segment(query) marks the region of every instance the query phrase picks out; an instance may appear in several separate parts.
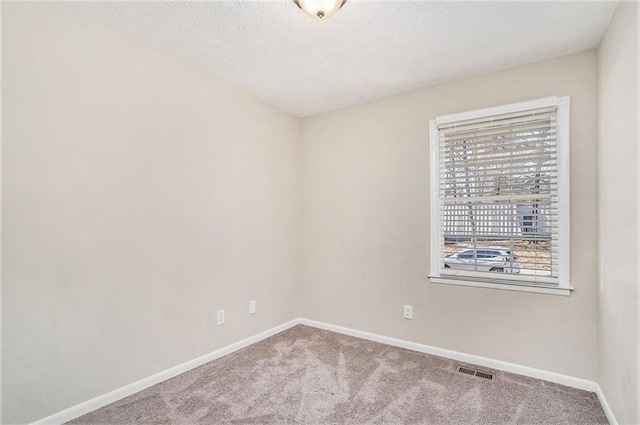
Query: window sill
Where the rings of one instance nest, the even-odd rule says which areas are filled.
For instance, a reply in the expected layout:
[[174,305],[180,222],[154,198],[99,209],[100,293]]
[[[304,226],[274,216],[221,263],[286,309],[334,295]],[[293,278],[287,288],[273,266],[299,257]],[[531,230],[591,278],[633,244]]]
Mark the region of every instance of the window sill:
[[481,282],[469,280],[453,279],[428,276],[431,283],[463,286],[495,289],[543,294],[562,296],[570,296],[571,292],[574,289],[570,287],[552,287],[546,286],[512,283],[501,283]]

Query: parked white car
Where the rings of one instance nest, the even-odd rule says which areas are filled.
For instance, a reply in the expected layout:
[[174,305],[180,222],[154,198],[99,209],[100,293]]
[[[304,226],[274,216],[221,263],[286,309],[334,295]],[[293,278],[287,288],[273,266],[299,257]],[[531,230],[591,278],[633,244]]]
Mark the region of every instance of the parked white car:
[[444,262],[444,267],[454,269],[469,271],[520,273],[520,267],[517,261],[517,255],[510,250],[500,247],[485,247],[487,248],[466,249],[454,254],[445,257]]

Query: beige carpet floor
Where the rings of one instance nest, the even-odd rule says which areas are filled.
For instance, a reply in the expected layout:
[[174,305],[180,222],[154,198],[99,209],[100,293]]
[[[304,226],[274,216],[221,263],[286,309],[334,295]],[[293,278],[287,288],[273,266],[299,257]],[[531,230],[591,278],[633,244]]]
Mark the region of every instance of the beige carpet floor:
[[266,424],[527,424],[607,424],[606,417],[594,393],[517,375],[478,367],[474,368],[495,373],[493,381],[457,372],[458,362],[305,326],[299,325],[232,354],[216,360],[76,419],[71,424],[223,424],[227,423]]

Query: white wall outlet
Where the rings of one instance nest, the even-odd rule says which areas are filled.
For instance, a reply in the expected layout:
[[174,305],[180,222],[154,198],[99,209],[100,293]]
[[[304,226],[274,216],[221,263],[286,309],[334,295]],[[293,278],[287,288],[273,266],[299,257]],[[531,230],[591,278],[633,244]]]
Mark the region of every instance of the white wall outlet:
[[249,300],[249,314],[255,314],[256,312],[256,302],[255,300],[251,300],[250,302]]
[[413,309],[411,305],[404,305],[404,318],[407,319],[412,319],[413,317]]
[[223,310],[218,310],[217,313],[217,325],[223,325],[225,322],[225,311]]

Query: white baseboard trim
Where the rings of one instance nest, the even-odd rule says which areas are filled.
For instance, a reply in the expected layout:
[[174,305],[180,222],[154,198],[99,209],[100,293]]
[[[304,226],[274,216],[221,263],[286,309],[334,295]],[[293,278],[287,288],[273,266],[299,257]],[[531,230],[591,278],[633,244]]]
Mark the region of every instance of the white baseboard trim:
[[61,411],[32,423],[31,425],[59,425],[143,390],[147,388],[216,359],[246,347],[287,329],[300,324],[369,340],[415,351],[434,355],[498,370],[514,373],[560,384],[584,390],[595,392],[611,425],[618,425],[600,387],[596,382],[484,357],[439,348],[375,334],[340,326],[303,318],[298,318],[285,323],[210,353],[135,382]]
[[596,385],[596,393],[599,400],[607,418],[610,424],[611,425],[619,425],[611,409],[601,388],[599,385]]
[[592,392],[596,392],[598,386],[595,382],[583,379],[515,364],[498,360],[439,348],[422,344],[416,343],[356,330],[348,328],[307,319],[302,318],[299,322],[302,324],[331,331],[403,348],[415,351],[434,355],[451,359],[458,361],[477,365],[522,375],[556,383]]
[[158,373],[84,402],[61,411],[32,423],[32,425],[59,425],[114,402],[143,390],[149,387],[171,378],[226,355],[234,352],[294,326],[300,323],[300,319],[295,319],[247,338],[210,353]]

